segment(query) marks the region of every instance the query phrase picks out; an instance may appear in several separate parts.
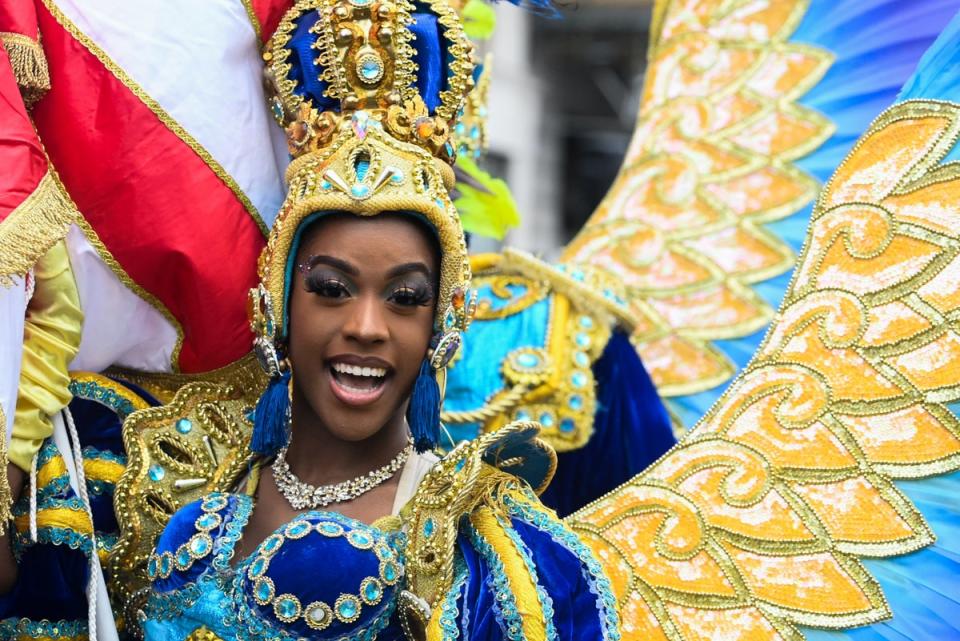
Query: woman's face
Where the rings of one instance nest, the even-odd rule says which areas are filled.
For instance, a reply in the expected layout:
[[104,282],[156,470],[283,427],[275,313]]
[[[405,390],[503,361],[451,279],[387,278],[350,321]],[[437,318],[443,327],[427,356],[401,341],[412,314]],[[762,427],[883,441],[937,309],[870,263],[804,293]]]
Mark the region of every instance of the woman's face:
[[428,348],[432,332],[439,268],[437,245],[423,225],[403,214],[383,214],[370,218],[335,213],[320,220],[304,232],[298,255],[290,297],[289,355],[293,372],[295,402],[305,403],[335,438],[356,442],[370,437],[389,424],[401,424],[410,393]]

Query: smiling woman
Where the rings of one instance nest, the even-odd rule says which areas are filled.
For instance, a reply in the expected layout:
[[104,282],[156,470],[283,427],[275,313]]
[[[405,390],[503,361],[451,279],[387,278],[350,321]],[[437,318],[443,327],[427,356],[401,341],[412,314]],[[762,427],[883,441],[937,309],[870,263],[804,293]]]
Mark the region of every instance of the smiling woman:
[[268,69],[277,88],[276,115],[287,129],[293,161],[288,172],[289,192],[259,263],[261,284],[250,293],[256,353],[271,381],[255,410],[250,474],[230,492],[209,494],[174,513],[147,564],[153,590],[141,617],[148,640],[285,639],[603,639],[619,639],[618,620],[609,583],[590,551],[536,499],[552,477],[557,457],[537,436],[539,426],[523,422],[457,447],[440,460],[433,452],[442,436],[439,416],[445,368],[456,353],[475,307],[469,291],[470,269],[460,220],[450,200],[452,149],[448,140],[471,79],[470,49],[454,11],[442,0],[419,3],[411,14],[399,4],[300,2],[284,19],[267,49]]

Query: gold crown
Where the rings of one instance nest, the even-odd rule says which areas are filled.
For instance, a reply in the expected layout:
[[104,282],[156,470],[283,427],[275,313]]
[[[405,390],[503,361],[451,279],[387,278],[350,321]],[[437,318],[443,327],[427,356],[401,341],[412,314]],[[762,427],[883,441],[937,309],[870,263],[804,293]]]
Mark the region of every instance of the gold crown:
[[[432,365],[442,369],[455,352],[474,308],[469,294],[470,266],[459,216],[448,195],[455,179],[450,165],[456,156],[450,135],[472,83],[471,45],[456,13],[445,0],[429,0],[417,6],[437,25],[436,42],[443,64],[431,72],[446,74],[427,82],[414,60],[414,5],[406,0],[300,0],[286,13],[266,50],[267,73],[275,92],[270,98],[276,119],[285,127],[292,160],[287,172],[288,193],[260,259],[261,285],[251,292],[251,316],[258,347],[282,346],[286,338],[286,303],[294,244],[302,224],[316,213],[342,211],[364,216],[397,211],[418,213],[436,230],[442,254]],[[427,97],[418,93],[420,85],[444,88]],[[303,50],[317,53],[304,61]]]

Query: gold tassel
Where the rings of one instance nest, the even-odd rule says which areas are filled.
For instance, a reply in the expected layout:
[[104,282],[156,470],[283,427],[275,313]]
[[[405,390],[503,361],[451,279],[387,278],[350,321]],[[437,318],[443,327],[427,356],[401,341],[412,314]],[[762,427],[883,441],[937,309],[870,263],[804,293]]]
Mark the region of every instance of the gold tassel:
[[6,420],[2,406],[0,406],[0,438],[0,465],[2,465],[2,471],[0,471],[0,536],[6,533],[8,524],[12,519],[12,495],[7,474],[8,457],[7,453]]
[[48,172],[41,180],[35,190],[0,223],[0,286],[9,287],[13,285],[13,276],[26,274],[43,255],[58,241],[65,237],[69,227],[79,216],[75,205],[52,174]]
[[15,77],[28,109],[50,89],[50,81],[48,65],[41,45],[36,41],[27,36],[18,33],[6,32],[0,32],[0,40],[8,53]]

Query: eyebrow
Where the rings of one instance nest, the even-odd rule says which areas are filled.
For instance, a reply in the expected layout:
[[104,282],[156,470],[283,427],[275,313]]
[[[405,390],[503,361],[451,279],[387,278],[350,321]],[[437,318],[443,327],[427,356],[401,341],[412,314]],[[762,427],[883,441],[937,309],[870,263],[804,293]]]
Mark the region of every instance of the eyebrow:
[[[312,268],[318,264],[325,264],[335,268],[351,276],[359,276],[359,270],[351,264],[343,260],[327,255],[316,255],[308,257],[307,266]],[[403,275],[414,272],[419,272],[428,277],[432,277],[432,272],[423,262],[409,262],[394,267],[389,270],[387,277],[391,279]]]
[[358,276],[359,270],[349,263],[340,259],[331,256],[323,255],[314,255],[309,257],[306,265],[311,268],[319,264],[325,264],[335,268],[351,276]]

